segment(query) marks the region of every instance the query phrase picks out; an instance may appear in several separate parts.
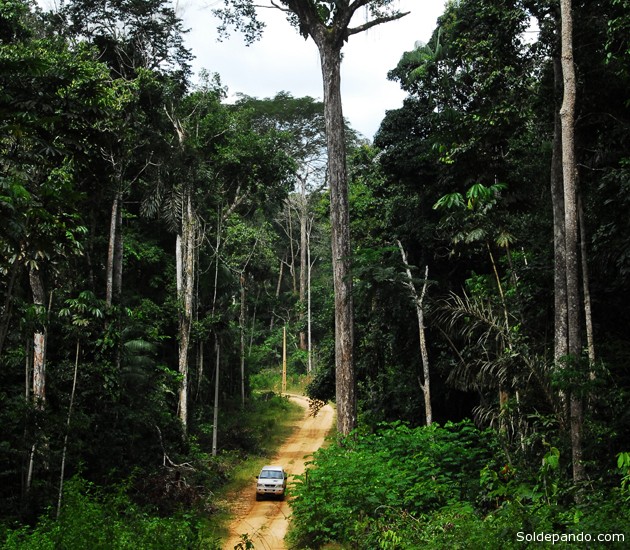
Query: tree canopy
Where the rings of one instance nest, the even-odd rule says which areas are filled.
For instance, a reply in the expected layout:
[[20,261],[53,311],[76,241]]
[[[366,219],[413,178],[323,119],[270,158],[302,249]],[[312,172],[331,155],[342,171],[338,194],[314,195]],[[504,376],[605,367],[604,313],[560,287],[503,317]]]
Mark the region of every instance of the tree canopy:
[[[201,545],[208,517],[221,517],[222,500],[214,494],[247,459],[267,457],[268,408],[285,415],[286,400],[277,397],[285,333],[289,379],[302,384],[311,400],[337,401],[338,437],[313,458],[315,468],[296,480],[294,543],[316,547],[331,543],[364,548],[464,546],[468,536],[481,547],[518,546],[515,536],[528,529],[619,533],[627,523],[630,424],[628,360],[630,283],[628,45],[628,1],[573,2],[574,119],[561,133],[561,103],[569,87],[562,77],[561,11],[547,0],[447,2],[430,39],[399,55],[388,76],[407,94],[400,106],[387,112],[372,143],[358,137],[343,116],[339,74],[343,44],[355,34],[405,16],[394,0],[228,2],[220,10],[226,32],[234,27],[251,42],[264,30],[257,13],[265,6],[284,11],[296,31],[316,42],[322,62],[323,100],[280,92],[269,98],[239,96],[231,103],[219,75],[206,73],[193,83],[182,24],[172,3],[161,0],[63,3],[55,13],[45,13],[28,0],[5,0],[0,9],[0,539],[8,548],[61,540],[64,525],[116,523],[121,540],[152,531],[164,547]],[[572,128],[574,164],[560,155]],[[566,259],[571,243],[572,277]]]

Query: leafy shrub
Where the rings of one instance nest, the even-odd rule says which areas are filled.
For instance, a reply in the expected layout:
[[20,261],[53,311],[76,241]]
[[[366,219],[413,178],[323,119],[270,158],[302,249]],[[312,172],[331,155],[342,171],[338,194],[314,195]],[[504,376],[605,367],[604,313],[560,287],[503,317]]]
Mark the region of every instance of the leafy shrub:
[[403,424],[384,425],[374,434],[355,433],[316,453],[310,469],[300,478],[294,490],[295,498],[292,504],[295,527],[291,535],[297,544],[318,547],[329,541],[348,542],[356,541],[369,519],[380,518],[390,510],[396,515],[404,514],[419,516],[459,501],[474,501],[479,491],[479,472],[492,457],[495,441],[489,432],[481,432],[468,422],[441,427],[437,425],[413,429]]
[[58,520],[53,519],[52,515],[43,516],[34,528],[23,528],[6,532],[2,547],[6,549],[34,550],[57,549],[113,549],[142,548],[147,549],[200,548],[217,549],[217,542],[199,540],[198,521],[193,517],[181,515],[173,518],[164,518],[152,517],[132,503],[122,492],[112,495],[98,493],[91,484],[77,478],[67,482],[62,512]]
[[[626,486],[627,465],[625,455],[620,454],[617,462],[618,486],[599,488],[592,487],[575,502],[575,488],[560,478],[560,451],[550,445],[537,472],[505,464],[494,434],[477,430],[468,421],[463,423],[412,429],[400,424],[385,425],[375,434],[355,433],[316,453],[312,465],[294,489],[292,530],[290,536],[296,547],[319,548],[329,542],[337,542],[345,547],[395,550],[424,548],[439,549],[473,549],[574,548],[577,543],[569,538],[600,534],[626,534],[630,519]],[[623,541],[599,543],[593,538],[585,548],[625,548]],[[552,534],[565,537],[554,545],[530,537],[534,535]]]

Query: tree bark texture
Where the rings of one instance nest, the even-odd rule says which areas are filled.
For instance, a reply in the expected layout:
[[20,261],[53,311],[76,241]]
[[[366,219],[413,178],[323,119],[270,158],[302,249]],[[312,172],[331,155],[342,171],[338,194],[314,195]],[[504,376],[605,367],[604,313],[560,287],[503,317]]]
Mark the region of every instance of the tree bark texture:
[[[45,370],[46,350],[46,331],[44,322],[41,322],[34,331],[33,338],[33,357],[32,370],[33,374],[32,397],[34,402],[39,409],[43,408],[46,396],[46,374]],[[31,289],[33,296],[33,304],[42,312],[45,307],[45,293],[40,272],[31,266],[29,273],[29,277]]]
[[578,209],[580,240],[580,252],[582,280],[582,288],[584,303],[584,316],[587,344],[587,348],[591,372],[591,379],[595,377],[593,367],[596,359],[593,324],[592,315],[592,306],[590,290],[590,280],[588,264],[588,253],[586,243],[587,236],[586,223],[582,199],[581,194],[578,189]]
[[187,191],[184,203],[184,208],[182,214],[181,235],[177,235],[177,266],[178,300],[180,304],[179,335],[179,371],[181,378],[179,392],[178,414],[185,430],[187,426],[188,392],[189,372],[188,355],[190,340],[191,323],[193,318],[194,264],[195,226],[191,195]]
[[341,47],[324,40],[318,44],[320,54],[323,80],[328,156],[328,177],[330,188],[330,206],[333,273],[333,282],[335,298],[335,339],[337,428],[340,433],[347,434],[357,426],[356,397],[353,350],[354,331],[353,326],[353,314],[348,192],[347,182],[344,122],[342,108],[340,86]]
[[311,261],[310,236],[310,227],[307,236],[307,352],[308,356],[307,365],[307,374],[311,374],[313,369],[312,360],[312,320],[311,287],[312,264]]
[[[46,362],[46,332],[45,321],[38,322],[33,334],[32,379],[32,398],[36,408],[40,410],[44,410],[46,397],[46,374],[45,370]],[[33,297],[33,303],[38,310],[38,315],[42,315],[45,307],[45,293],[40,271],[32,266],[29,271],[29,280]],[[38,424],[36,438],[31,447],[29,455],[29,462],[25,487],[25,492],[28,494],[31,490],[36,453],[38,445],[39,435],[41,429]]]
[[110,219],[110,229],[106,273],[106,304],[109,308],[119,298],[122,281],[122,236],[121,232],[122,218],[122,191],[118,190],[115,194],[112,204]]
[[[573,37],[572,4],[571,0],[561,0],[561,57],[563,80],[563,98],[560,114],[562,133],[562,155],[563,169],[566,257],[568,344],[568,355],[574,361],[576,366],[581,354],[579,269],[578,248],[579,237],[577,204],[575,143],[574,138],[576,91],[576,83],[573,50]],[[582,459],[582,431],[583,425],[582,400],[578,391],[571,391],[570,400],[570,415],[573,470],[573,478],[575,482],[583,480],[585,475]]]
[[[554,118],[554,129],[551,166],[551,192],[553,215],[554,242],[554,358],[557,365],[567,354],[568,332],[567,317],[566,241],[564,215],[564,198],[562,164],[562,129],[558,112]],[[562,71],[560,59],[556,57],[554,63],[555,91],[559,97],[562,92],[562,84],[561,75]]]
[[[554,128],[550,176],[553,219],[554,251],[554,362],[556,368],[563,368],[563,362],[568,353],[568,323],[567,300],[566,255],[566,241],[562,151],[562,127],[558,110],[554,116]],[[559,413],[561,426],[568,427],[570,414],[566,392],[561,390],[558,395],[558,403],[556,409]],[[560,57],[556,56],[553,60],[554,74],[554,88],[556,97],[562,97],[562,66]]]
[[[300,226],[300,268],[299,291],[299,298],[301,306],[299,315],[300,321],[303,321],[306,298],[307,274],[308,267],[307,264],[307,232],[308,204],[306,192],[306,181],[301,181],[301,190],[299,206]],[[306,334],[303,328],[299,334],[299,345],[301,350],[307,350]]]
[[212,452],[212,457],[217,455],[218,425],[219,399],[220,362],[220,346],[218,338],[215,333],[215,378],[214,393],[213,416]]
[[240,382],[241,388],[241,404],[244,409],[245,405],[245,339],[246,317],[246,300],[245,277],[244,273],[241,273],[240,278],[240,310],[239,319],[240,341],[240,370],[241,378]]

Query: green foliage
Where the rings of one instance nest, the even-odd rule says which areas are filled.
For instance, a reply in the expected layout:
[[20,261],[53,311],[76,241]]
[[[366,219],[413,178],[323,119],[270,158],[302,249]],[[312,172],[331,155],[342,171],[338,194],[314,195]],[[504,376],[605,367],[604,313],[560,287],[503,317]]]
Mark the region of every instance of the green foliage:
[[423,514],[438,510],[450,503],[461,501],[474,501],[479,493],[478,472],[492,457],[494,444],[490,433],[479,431],[469,423],[411,429],[403,424],[383,425],[374,434],[354,433],[332,445],[317,452],[307,473],[299,478],[292,503],[295,526],[292,536],[300,544],[319,547],[327,541],[355,542],[363,518],[377,518],[389,509],[402,510],[410,514]]
[[219,547],[214,542],[203,539],[199,531],[201,525],[200,519],[190,514],[166,518],[153,516],[130,501],[123,493],[104,493],[78,477],[65,483],[65,498],[60,518],[56,520],[46,515],[41,517],[37,525],[33,529],[26,527],[15,530],[7,530],[4,534],[3,549],[33,549],[60,548],[77,549],[84,548],[105,549],[146,548],[161,549],[184,548],[214,549]]
[[[288,401],[273,394],[280,387],[281,325],[289,328],[289,386],[301,384],[307,358],[296,339],[307,323],[297,293],[299,247],[295,219],[302,197],[290,189],[304,182],[311,240],[314,371],[307,393],[325,401],[335,396],[334,335],[327,191],[313,191],[326,179],[323,104],[282,93],[267,101],[247,97],[228,107],[218,75],[187,90],[189,53],[183,47],[181,22],[166,0],[64,2],[59,13],[44,15],[28,0],[4,0],[0,10],[0,516],[33,524],[33,529],[5,529],[8,547],[102,546],[105,534],[130,546],[196,546],[198,523],[180,511],[199,507],[212,515],[220,504],[207,492],[230,479],[245,456],[265,457],[279,417],[288,418]],[[391,75],[409,94],[400,109],[388,111],[374,146],[357,146],[349,158],[357,387],[360,420],[366,429],[320,453],[298,491],[295,510],[309,521],[296,527],[297,538],[315,546],[332,539],[361,548],[514,548],[518,530],[621,532],[628,521],[629,484],[628,339],[630,280],[628,120],[628,0],[574,3],[575,49],[579,78],[578,155],[598,361],[568,357],[557,372],[550,368],[553,301],[549,167],[557,98],[552,90],[556,19],[550,2],[449,1],[430,41],[404,54]],[[173,241],[180,224],[184,191],[191,194],[198,229],[194,320],[189,353],[190,419],[186,438],[177,417],[178,312]],[[501,444],[467,426],[415,430],[401,423],[374,429],[384,419],[423,423],[416,318],[401,278],[402,267],[395,240],[403,242],[412,266],[430,266],[431,286],[426,318],[435,417],[442,421],[472,416],[501,428]],[[585,461],[590,484],[577,488],[568,484],[569,453],[558,393],[585,397]],[[122,195],[122,296],[112,307],[103,304],[112,198]],[[96,484],[69,483],[62,522],[34,518],[55,501],[77,342],[80,348],[75,401],[67,448],[66,471]],[[40,410],[24,397],[35,327],[46,331],[46,407]],[[215,343],[221,344],[219,455],[207,456],[211,444]],[[345,7],[338,1],[290,2],[308,9],[331,36]],[[247,376],[252,395],[244,407],[230,401],[241,392],[236,366],[241,334],[245,335]],[[242,19],[260,8],[253,1],[238,0],[226,20],[256,35],[261,23]],[[45,287],[46,304],[33,305],[28,270],[37,268]],[[397,14],[394,0],[365,2],[366,18]],[[117,486],[133,472],[125,487],[133,501],[99,492],[95,486]],[[32,487],[25,488],[32,444],[37,443]],[[239,327],[241,286],[245,292],[244,325]],[[531,16],[539,22],[540,34],[526,32]],[[498,388],[511,393],[499,410]]]
[[621,489],[624,496],[625,501],[630,503],[630,453],[626,452],[622,452],[617,455],[617,466],[622,476],[621,485]]
[[[263,393],[270,391],[280,395],[282,388],[282,375],[281,371],[277,369],[266,369],[254,374],[250,378],[251,390]],[[288,372],[286,378],[287,388],[287,392],[300,394],[304,393],[304,389],[307,379],[304,374],[297,374],[293,372]]]
[[[311,467],[299,480],[292,503],[294,522],[289,536],[297,547],[320,548],[329,543],[337,543],[345,547],[391,549],[448,548],[541,548],[539,540],[531,538],[536,534],[546,533],[560,537],[557,542],[575,540],[587,533],[591,535],[625,532],[630,514],[627,505],[622,505],[623,494],[617,487],[593,493],[587,502],[576,503],[570,498],[571,490],[561,482],[559,449],[550,445],[536,472],[511,465],[501,451],[495,438],[489,432],[480,432],[468,423],[438,427],[410,429],[403,425],[383,426],[373,434],[356,433],[316,453]],[[625,474],[627,453],[620,453],[618,460]],[[624,544],[617,542],[610,547],[622,548]]]
[[[276,438],[285,436],[286,432],[278,429],[278,417],[284,417],[295,411],[295,406],[287,398],[275,393],[272,388],[267,387],[265,392],[256,392],[247,400],[244,408],[236,401],[227,403],[220,409],[218,437],[221,449],[227,453],[233,452],[243,455],[263,456],[274,446],[278,443]],[[199,432],[196,438],[196,444],[203,449],[211,449],[212,426],[205,423],[200,423],[197,428]]]

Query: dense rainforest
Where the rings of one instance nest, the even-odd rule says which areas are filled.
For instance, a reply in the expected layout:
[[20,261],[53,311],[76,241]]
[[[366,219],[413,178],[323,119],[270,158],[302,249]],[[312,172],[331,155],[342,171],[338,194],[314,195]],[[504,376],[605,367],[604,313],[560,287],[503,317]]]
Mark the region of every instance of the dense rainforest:
[[[49,13],[30,0],[0,0],[0,540],[5,548],[220,548],[205,522],[219,510],[214,491],[228,480],[237,464],[265,452],[260,422],[265,408],[286,406],[269,391],[280,375],[285,334],[288,376],[305,381],[311,399],[337,402],[334,268],[339,250],[330,247],[340,220],[331,215],[330,102],[280,92],[272,98],[243,97],[229,103],[219,75],[207,72],[194,79],[181,18],[168,0],[66,1]],[[352,293],[352,386],[357,428],[340,434],[312,458],[314,467],[291,488],[294,524],[288,542],[298,548],[448,548],[541,547],[534,533],[580,536],[585,548],[614,547],[630,535],[630,50],[629,0],[573,0],[572,53],[575,77],[573,198],[566,195],[565,78],[561,3],[554,0],[448,0],[430,40],[401,55],[389,75],[407,94],[400,108],[388,111],[372,142],[346,125],[334,147],[343,152],[347,182],[349,257],[343,259]],[[575,279],[566,276],[568,202],[575,198]],[[313,1],[320,23],[327,26],[350,2]],[[358,1],[378,16],[390,0]],[[301,1],[280,0],[299,20]]]

